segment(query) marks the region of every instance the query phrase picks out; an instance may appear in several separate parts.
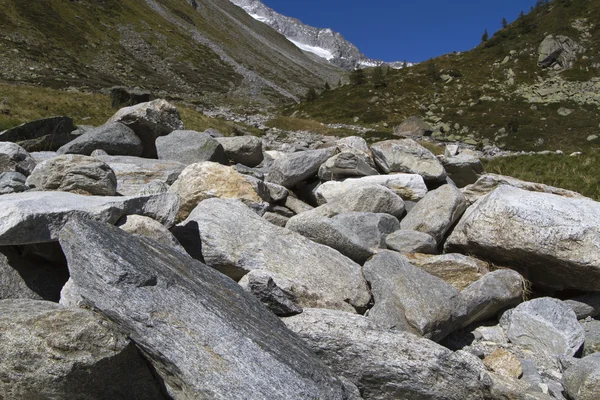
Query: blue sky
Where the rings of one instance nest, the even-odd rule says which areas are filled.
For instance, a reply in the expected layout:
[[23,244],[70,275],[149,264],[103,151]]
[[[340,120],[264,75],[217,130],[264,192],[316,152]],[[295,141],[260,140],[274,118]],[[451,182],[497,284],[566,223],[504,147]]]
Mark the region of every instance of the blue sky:
[[404,60],[418,62],[454,51],[469,50],[478,44],[485,29],[491,34],[501,28],[501,21],[504,16],[510,22],[514,21],[522,10],[527,13],[536,0],[469,0],[459,1],[435,0],[262,0],[265,4],[282,14],[297,18],[306,24],[319,27],[327,27],[339,32],[348,40],[355,44],[367,57],[389,61]]

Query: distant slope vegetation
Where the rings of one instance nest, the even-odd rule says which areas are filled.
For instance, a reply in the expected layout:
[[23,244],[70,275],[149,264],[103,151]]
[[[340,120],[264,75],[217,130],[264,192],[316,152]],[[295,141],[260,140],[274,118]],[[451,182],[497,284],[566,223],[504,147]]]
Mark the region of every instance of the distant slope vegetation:
[[59,88],[71,87],[97,89],[118,85],[139,86],[166,94],[197,99],[211,103],[268,103],[295,99],[304,94],[308,86],[322,86],[326,81],[337,82],[340,70],[309,58],[274,30],[256,21],[227,0],[78,0],[74,1],[52,0],[23,1],[19,0],[0,0],[0,80],[11,83],[24,83]]
[[[491,38],[469,52],[448,54],[403,70],[384,70],[384,80],[369,78],[375,72],[366,70],[367,82],[359,85],[346,85],[320,94],[316,99],[286,108],[283,113],[296,117],[313,119],[329,123],[359,123],[382,130],[382,126],[389,126],[388,130],[410,116],[417,115],[427,120],[434,127],[434,135],[443,140],[458,140],[483,145],[492,144],[515,150],[553,150],[574,151],[596,146],[600,135],[600,57],[598,45],[600,41],[600,2],[593,0],[555,0],[551,2],[540,1],[533,10],[499,31]],[[538,64],[538,48],[546,36],[551,34],[567,36],[585,49],[576,56],[572,69],[541,68]]]

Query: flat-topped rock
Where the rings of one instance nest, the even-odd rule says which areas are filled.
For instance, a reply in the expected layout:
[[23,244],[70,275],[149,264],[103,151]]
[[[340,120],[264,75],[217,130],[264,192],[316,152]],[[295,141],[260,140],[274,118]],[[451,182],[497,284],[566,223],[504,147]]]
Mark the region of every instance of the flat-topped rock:
[[111,122],[99,127],[91,129],[61,147],[57,151],[58,154],[73,154],[90,155],[97,150],[101,150],[111,155],[136,156],[141,156],[143,151],[142,142],[132,129],[123,124],[116,122]]

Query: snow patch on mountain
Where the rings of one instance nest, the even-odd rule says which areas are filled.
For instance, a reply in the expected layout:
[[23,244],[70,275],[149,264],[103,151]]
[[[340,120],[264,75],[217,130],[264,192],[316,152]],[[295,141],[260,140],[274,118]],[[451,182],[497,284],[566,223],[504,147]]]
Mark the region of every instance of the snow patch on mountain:
[[291,39],[287,39],[299,48],[304,51],[312,53],[316,55],[329,61],[335,58],[331,51],[320,47],[308,45]]

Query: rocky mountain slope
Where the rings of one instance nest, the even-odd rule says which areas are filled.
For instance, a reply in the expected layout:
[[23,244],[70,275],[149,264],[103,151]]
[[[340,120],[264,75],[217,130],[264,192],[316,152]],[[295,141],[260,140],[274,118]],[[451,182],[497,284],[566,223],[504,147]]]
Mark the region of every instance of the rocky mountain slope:
[[273,29],[256,21],[227,0],[134,0],[70,1],[46,0],[31,2],[1,0],[0,29],[0,78],[3,82],[32,84],[60,88],[72,87],[95,90],[116,85],[140,86],[160,94],[192,98],[200,102],[248,105],[252,103],[264,104],[297,99],[311,86],[322,86],[325,81],[337,82],[341,71],[321,60],[309,58]]

